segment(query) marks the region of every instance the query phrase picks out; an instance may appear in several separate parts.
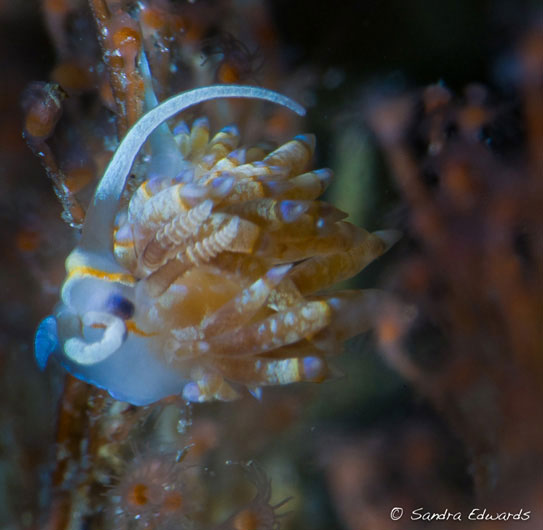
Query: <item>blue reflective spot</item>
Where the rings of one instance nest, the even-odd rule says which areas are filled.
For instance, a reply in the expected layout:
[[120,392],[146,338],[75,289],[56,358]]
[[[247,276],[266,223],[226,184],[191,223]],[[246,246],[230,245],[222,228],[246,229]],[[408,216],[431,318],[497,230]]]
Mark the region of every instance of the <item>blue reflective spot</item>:
[[310,139],[309,135],[305,134],[299,134],[294,137],[294,141],[295,140],[308,144],[310,143]]
[[207,117],[201,117],[194,120],[192,128],[194,129],[198,128],[209,129],[209,121]]
[[332,171],[328,168],[323,168],[315,170],[312,172],[319,177],[321,179],[327,179],[331,178],[332,175]]
[[281,202],[280,208],[282,217],[284,221],[289,223],[297,220],[302,214],[306,212],[308,208],[308,204],[293,200],[285,200]]
[[[217,188],[221,187],[225,185],[225,183],[229,184],[231,182],[233,185],[234,179],[232,176],[220,176],[211,181],[211,185],[213,188]],[[228,175],[227,173],[223,173],[223,175]]]
[[242,148],[234,150],[232,152],[227,155],[227,158],[233,161],[239,165],[244,164],[246,160],[246,150]]
[[147,180],[147,188],[151,195],[155,195],[157,193],[161,190],[162,184],[164,179],[158,176],[154,176]]
[[186,134],[186,135],[190,134],[190,130],[186,122],[182,121],[173,129],[173,134],[175,135]]
[[57,323],[55,317],[49,316],[40,323],[36,333],[34,344],[35,355],[36,361],[40,370],[44,370],[46,366],[49,357],[59,346],[58,340]]
[[240,135],[239,130],[236,125],[233,124],[226,126],[220,131],[226,134],[230,134],[235,136],[239,136]]
[[185,385],[183,389],[182,395],[184,399],[190,402],[198,402],[202,401],[202,395],[200,390],[198,386],[195,382],[190,382]]
[[174,181],[177,183],[189,183],[194,181],[195,171],[194,173],[194,169],[192,166],[182,170],[175,178]]
[[258,400],[262,400],[262,388],[260,387],[248,387],[249,392]]
[[[211,185],[214,189],[214,195],[222,197],[226,196],[231,191],[233,187],[235,182],[235,178],[230,176],[225,176],[223,177],[218,177],[211,182]],[[228,175],[225,172],[224,175]]]
[[312,151],[314,150],[316,141],[315,136],[316,135],[310,134],[300,134],[296,136],[295,135],[294,140],[300,142],[304,144]]
[[203,164],[206,166],[211,166],[215,163],[216,159],[216,156],[213,154],[207,154],[209,155],[204,155],[201,160],[202,160],[202,164]]
[[307,380],[317,380],[323,376],[325,367],[323,360],[317,357],[309,356],[302,359],[303,374]]

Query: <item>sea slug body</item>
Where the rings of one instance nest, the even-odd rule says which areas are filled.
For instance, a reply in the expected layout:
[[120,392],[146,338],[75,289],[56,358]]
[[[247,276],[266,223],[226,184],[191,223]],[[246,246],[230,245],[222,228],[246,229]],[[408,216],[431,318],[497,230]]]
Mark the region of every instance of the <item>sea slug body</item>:
[[[208,120],[200,119],[171,133],[164,121],[186,108],[214,98],[254,98],[267,100],[303,115],[304,109],[286,97],[266,89],[236,85],[218,85],[197,89],[174,96],[145,113],[122,140],[101,180],[86,215],[81,240],[66,261],[67,275],[56,312],[41,323],[35,339],[36,359],[42,368],[52,353],[75,376],[109,391],[114,398],[142,406],[176,393],[191,401],[236,399],[244,387],[258,397],[262,386],[300,381],[321,381],[330,376],[326,356],[339,352],[344,340],[371,327],[378,291],[345,291],[322,295],[321,291],[359,272],[368,263],[384,252],[397,238],[392,230],[371,234],[345,221],[343,212],[317,199],[331,180],[331,170],[309,170],[315,144],[313,135],[300,135],[270,153],[240,146],[238,128],[229,125],[210,138]],[[151,147],[149,175],[134,192],[126,206],[120,199],[135,158],[149,136]]]

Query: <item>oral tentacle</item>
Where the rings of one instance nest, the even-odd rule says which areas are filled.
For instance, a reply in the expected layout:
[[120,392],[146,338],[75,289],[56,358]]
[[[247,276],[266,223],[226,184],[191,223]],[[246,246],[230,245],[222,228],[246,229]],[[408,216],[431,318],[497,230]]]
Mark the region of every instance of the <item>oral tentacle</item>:
[[119,349],[123,342],[126,331],[126,327],[124,321],[120,318],[109,313],[90,311],[84,314],[82,321],[83,326],[96,327],[105,326],[101,340],[89,343],[78,337],[71,338],[66,341],[64,345],[64,351],[69,358],[79,364],[86,365],[93,365],[102,361],[109,357]]

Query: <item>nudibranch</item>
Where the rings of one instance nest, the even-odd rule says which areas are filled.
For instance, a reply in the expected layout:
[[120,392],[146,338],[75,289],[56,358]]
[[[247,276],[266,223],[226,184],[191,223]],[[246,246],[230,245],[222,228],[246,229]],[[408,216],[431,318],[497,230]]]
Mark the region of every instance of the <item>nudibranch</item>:
[[[200,119],[171,133],[165,121],[190,106],[216,98],[254,98],[271,101],[303,116],[304,108],[281,94],[262,88],[237,85],[214,85],[181,93],[159,104],[149,95],[146,112],[121,141],[99,183],[85,218],[80,242],[66,260],[67,276],[61,290],[61,301],[53,314],[41,322],[35,338],[35,356],[42,369],[53,354],[72,375],[108,391],[114,398],[141,406],[178,393],[190,401],[234,400],[244,387],[258,397],[263,386],[305,381],[322,381],[331,373],[325,357],[341,351],[343,341],[369,328],[379,295],[377,291],[324,292],[328,287],[359,272],[364,266],[384,252],[397,238],[393,231],[370,233],[345,221],[346,214],[318,199],[332,177],[330,169],[309,170],[315,142],[312,135],[300,135],[268,154],[258,148],[239,148],[239,133],[234,126],[226,127],[210,139],[208,120]],[[125,206],[121,198],[133,162],[148,138],[151,152],[146,177]]]

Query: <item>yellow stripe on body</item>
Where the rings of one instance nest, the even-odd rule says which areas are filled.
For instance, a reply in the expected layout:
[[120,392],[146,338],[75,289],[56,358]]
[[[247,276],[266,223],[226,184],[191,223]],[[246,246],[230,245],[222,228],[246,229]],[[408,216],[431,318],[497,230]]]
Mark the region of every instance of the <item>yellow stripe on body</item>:
[[118,247],[121,248],[127,248],[134,247],[134,243],[133,239],[127,239],[123,240],[119,239],[115,239],[114,242],[114,248]]
[[148,188],[149,180],[146,180],[141,184],[139,189],[141,194],[143,194],[145,199],[148,199],[154,195]]
[[123,284],[129,286],[134,286],[137,282],[136,278],[130,274],[126,273],[109,273],[105,271],[87,266],[76,266],[69,269],[65,283],[77,278],[88,276],[104,280]]
[[138,328],[134,320],[126,320],[125,323],[127,331],[144,337],[150,337],[154,336],[158,334],[157,332],[152,333],[148,333]]

